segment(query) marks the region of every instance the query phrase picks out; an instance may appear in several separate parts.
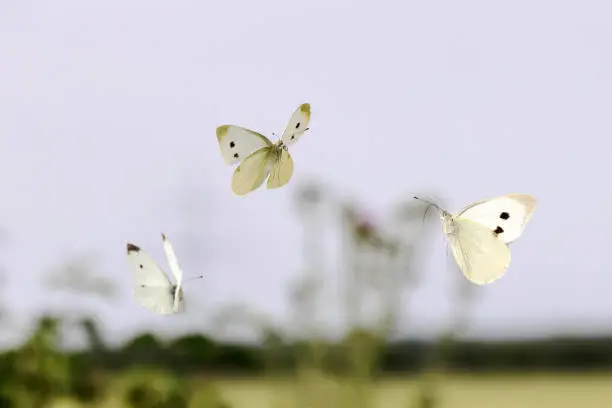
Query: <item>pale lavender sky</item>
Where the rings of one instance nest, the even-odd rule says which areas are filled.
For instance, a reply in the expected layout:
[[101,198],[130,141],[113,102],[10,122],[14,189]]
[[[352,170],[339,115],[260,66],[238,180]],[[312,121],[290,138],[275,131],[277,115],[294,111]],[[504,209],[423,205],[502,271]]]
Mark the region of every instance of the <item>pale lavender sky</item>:
[[[315,177],[338,189],[337,194],[360,199],[376,214],[383,214],[395,201],[421,191],[441,191],[454,211],[475,200],[513,192],[530,193],[540,202],[523,236],[512,245],[513,261],[505,278],[482,289],[470,333],[481,336],[565,333],[591,330],[612,331],[612,277],[605,252],[612,223],[612,187],[603,178],[610,173],[610,108],[612,100],[611,8],[606,1],[516,1],[506,4],[486,2],[323,1],[291,2],[277,0],[220,2],[141,0],[67,1],[43,2],[11,0],[0,3],[0,164],[1,180],[0,223],[11,235],[2,259],[10,272],[4,299],[20,317],[52,306],[96,310],[115,337],[146,327],[162,331],[200,327],[214,306],[239,299],[280,319],[286,316],[286,285],[300,271],[301,231],[291,205],[292,195],[299,182]],[[291,113],[302,101],[312,103],[311,132],[292,149],[296,171],[290,186],[274,191],[261,190],[244,198],[235,197],[229,188],[232,169],[223,163],[215,136],[215,127],[226,122],[246,126],[267,134],[282,131]],[[172,239],[186,274],[206,273],[207,280],[191,282],[185,293],[191,307],[186,315],[174,318],[156,317],[130,299],[131,275],[125,257],[125,242],[137,243],[165,265],[159,232],[163,230]],[[79,251],[94,251],[100,260],[99,271],[116,280],[121,291],[118,302],[70,300],[41,288],[43,272]],[[428,277],[411,303],[410,316],[420,333],[435,332],[449,313],[448,297],[456,271],[447,268],[443,241],[437,238],[426,263]],[[200,219],[189,239],[180,210],[187,189],[201,201]],[[201,249],[200,256],[180,257],[187,246]]]

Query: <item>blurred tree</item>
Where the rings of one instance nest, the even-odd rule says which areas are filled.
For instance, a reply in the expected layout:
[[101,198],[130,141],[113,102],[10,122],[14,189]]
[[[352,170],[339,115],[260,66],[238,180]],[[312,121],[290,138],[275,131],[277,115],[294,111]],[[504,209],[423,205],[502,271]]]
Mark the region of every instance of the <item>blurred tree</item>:
[[13,367],[12,375],[5,387],[9,390],[6,394],[21,405],[35,408],[42,407],[56,396],[67,395],[70,390],[70,382],[68,360],[58,349],[59,337],[59,323],[57,319],[49,317],[41,317],[34,332],[21,348],[11,355]]
[[172,355],[173,366],[184,372],[196,372],[208,367],[212,368],[217,352],[218,352],[216,343],[212,340],[200,334],[189,334],[168,343],[167,348]]
[[152,333],[144,333],[136,336],[122,348],[121,353],[127,361],[140,365],[162,365],[165,363],[163,359],[166,355],[164,346]]
[[128,383],[125,392],[123,400],[129,407],[138,408],[187,408],[193,392],[185,381],[161,370],[148,369],[147,371],[139,370],[131,370],[126,372],[123,376]]
[[92,401],[101,396],[100,384],[97,378],[99,372],[108,367],[112,367],[113,362],[108,349],[98,327],[98,321],[89,316],[93,311],[87,307],[92,295],[104,299],[113,298],[116,294],[115,284],[110,280],[101,276],[99,272],[93,269],[92,265],[100,265],[93,253],[78,253],[50,271],[44,278],[43,283],[54,291],[67,293],[79,299],[79,308],[74,308],[70,301],[63,301],[62,309],[57,311],[63,316],[58,322],[61,326],[62,333],[74,343],[79,337],[85,340],[86,351],[77,353],[70,358],[69,363],[71,375],[70,389],[81,401]]

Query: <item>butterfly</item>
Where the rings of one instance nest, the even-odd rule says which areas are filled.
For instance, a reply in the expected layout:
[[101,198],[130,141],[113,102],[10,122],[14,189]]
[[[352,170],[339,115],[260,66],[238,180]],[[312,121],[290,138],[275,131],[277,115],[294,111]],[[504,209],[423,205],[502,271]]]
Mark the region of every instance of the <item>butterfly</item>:
[[166,236],[162,232],[163,245],[170,268],[176,280],[176,284],[172,283],[166,273],[158,267],[154,260],[137,246],[131,243],[127,243],[127,252],[128,260],[134,270],[134,281],[133,292],[135,299],[145,307],[156,313],[164,315],[184,312],[184,303],[182,285],[182,280],[183,274],[180,268],[173,248]]
[[510,194],[471,204],[454,215],[446,211],[435,204],[419,198],[414,197],[436,208],[440,213],[443,229],[449,243],[456,262],[467,279],[476,284],[481,285],[492,283],[504,275],[509,265],[511,257],[508,245],[519,237],[533,214],[537,202],[533,197],[523,194]]
[[222,125],[215,130],[224,161],[229,165],[240,163],[233,173],[231,184],[231,188],[236,195],[242,196],[260,187],[267,178],[267,189],[279,188],[288,183],[293,174],[294,163],[288,151],[288,147],[294,144],[307,130],[311,115],[310,104],[304,103],[298,107],[291,117],[287,126],[280,139],[274,143],[261,134],[242,127],[231,125]]

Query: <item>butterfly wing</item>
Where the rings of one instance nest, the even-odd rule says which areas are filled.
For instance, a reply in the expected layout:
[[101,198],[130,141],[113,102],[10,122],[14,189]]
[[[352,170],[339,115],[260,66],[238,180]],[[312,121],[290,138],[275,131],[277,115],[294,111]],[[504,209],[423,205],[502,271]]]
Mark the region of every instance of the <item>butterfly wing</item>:
[[509,195],[498,197],[473,204],[460,211],[454,218],[463,218],[471,220],[489,227],[492,231],[496,231],[497,236],[505,243],[510,243],[518,238],[522,233],[527,223],[533,214],[536,205],[536,201],[533,197],[523,194],[509,194]]
[[272,162],[270,168],[270,176],[267,183],[267,188],[269,189],[278,188],[283,186],[288,183],[292,176],[293,172],[294,164],[292,159],[290,155],[286,149],[282,149],[277,159]]
[[216,129],[217,137],[224,161],[229,165],[234,165],[240,162],[259,149],[272,146],[273,144],[268,138],[258,133],[248,129],[232,125],[223,125]]
[[177,286],[181,287],[183,274],[179,266],[176,255],[170,242],[162,232],[162,237],[165,251],[168,262],[171,270],[177,282]]
[[458,265],[467,279],[476,284],[481,285],[489,284],[503,276],[509,265],[511,258],[510,251],[506,244],[493,233],[489,227],[467,219],[456,219],[453,231],[447,235],[452,252]]
[[170,242],[166,236],[162,232],[162,238],[164,243],[164,247],[169,265],[177,283],[174,289],[173,298],[173,309],[175,313],[180,313],[184,311],[184,305],[182,285],[183,272],[180,268],[176,255]]
[[244,160],[235,170],[232,179],[232,189],[236,195],[244,195],[260,187],[268,176],[269,172],[269,159],[272,151],[268,148],[263,148],[253,153]]
[[169,314],[173,313],[174,305],[174,285],[170,281],[165,272],[161,270],[151,257],[135,245],[128,243],[127,248],[128,261],[132,265],[134,272],[134,285],[133,290],[135,298],[140,304],[158,314]]
[[177,313],[174,296],[175,286],[172,285],[166,288],[160,287],[144,286],[135,286],[133,292],[136,299],[140,304],[155,313],[162,315],[167,315]]
[[281,139],[284,145],[289,146],[295,143],[305,132],[307,130],[311,115],[310,104],[304,103],[298,107],[296,111],[292,115],[286,128],[282,135]]

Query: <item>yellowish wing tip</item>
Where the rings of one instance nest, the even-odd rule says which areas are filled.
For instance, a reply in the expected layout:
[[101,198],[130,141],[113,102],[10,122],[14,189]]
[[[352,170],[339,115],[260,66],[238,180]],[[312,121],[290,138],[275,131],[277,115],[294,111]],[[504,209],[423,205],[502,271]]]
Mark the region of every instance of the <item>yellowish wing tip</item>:
[[514,193],[509,195],[511,198],[522,203],[523,205],[532,210],[534,209],[537,203],[537,200],[532,196],[527,194],[515,193]]
[[228,132],[230,125],[221,125],[223,126],[219,126],[216,130],[216,133],[218,141],[220,142],[222,139]]
[[504,272],[498,276],[493,278],[491,278],[488,280],[477,280],[472,277],[470,277],[466,274],[464,272],[464,276],[468,279],[467,280],[474,284],[481,286],[483,286],[488,285],[497,281],[502,278],[505,274],[505,269]]
[[232,188],[233,193],[237,196],[242,197],[249,193],[247,192],[239,192]]
[[309,116],[310,116],[311,112],[310,104],[309,103],[305,103],[300,105],[299,110],[303,113],[304,113]]

